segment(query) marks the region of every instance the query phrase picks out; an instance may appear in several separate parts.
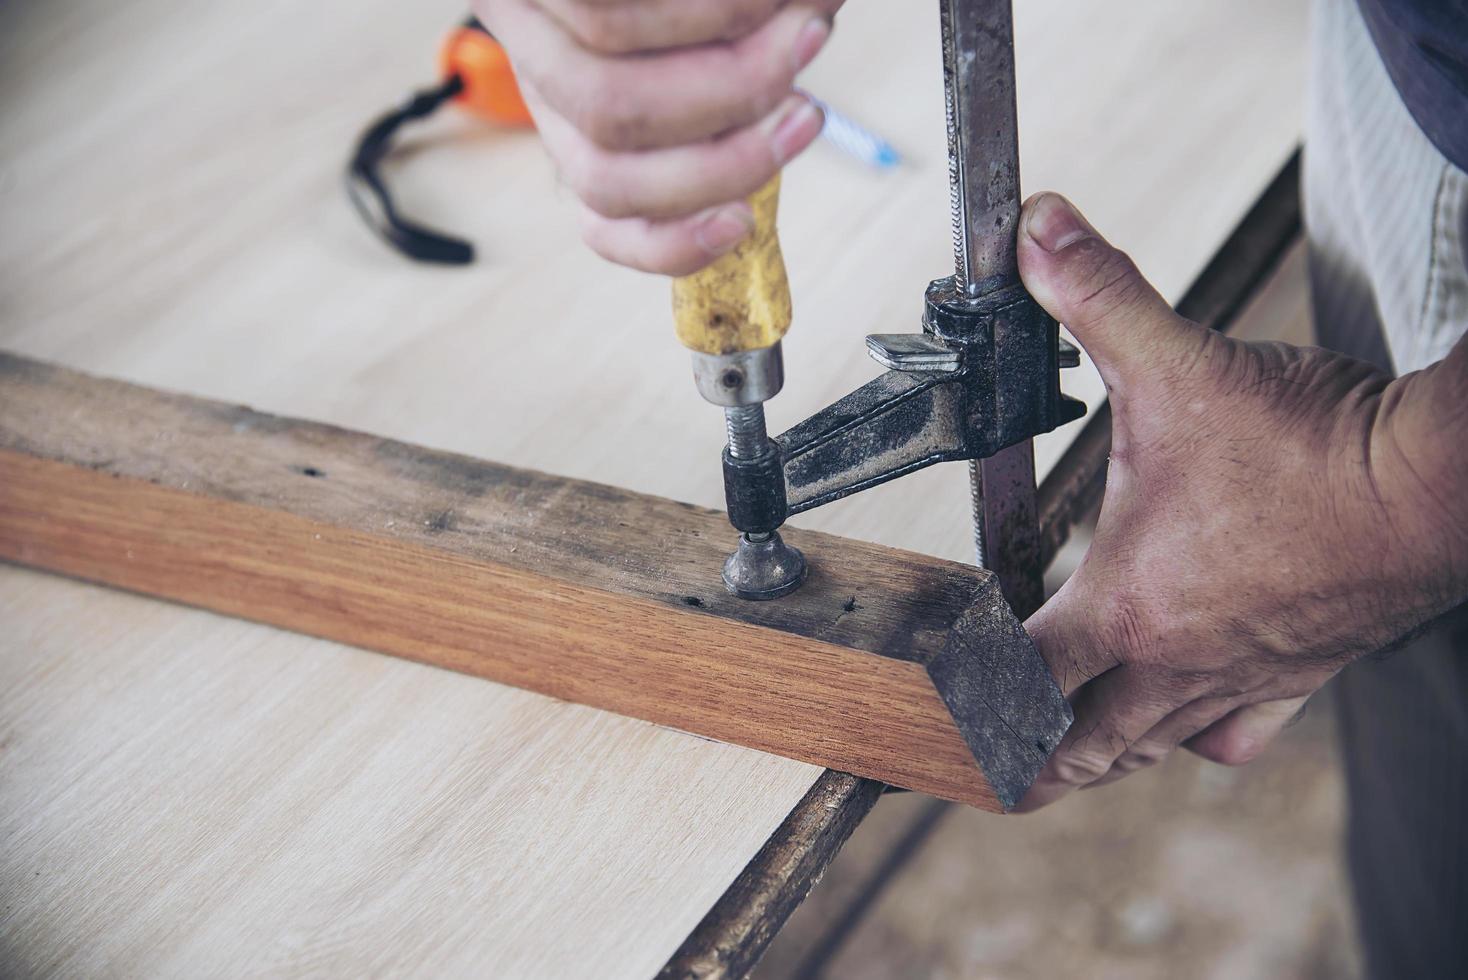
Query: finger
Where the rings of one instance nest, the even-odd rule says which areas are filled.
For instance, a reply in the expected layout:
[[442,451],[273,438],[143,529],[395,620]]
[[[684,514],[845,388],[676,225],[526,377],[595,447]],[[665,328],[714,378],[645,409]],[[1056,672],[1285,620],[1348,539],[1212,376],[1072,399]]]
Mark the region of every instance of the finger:
[[[611,150],[640,150],[693,142],[748,125],[765,116],[791,92],[796,73],[814,57],[830,33],[830,20],[806,6],[786,6],[755,32],[733,42],[684,47],[647,55],[603,56],[584,49],[527,0],[499,0],[493,6],[495,19],[492,28],[502,37],[520,73],[558,113],[595,144]],[[518,52],[534,52],[533,57],[521,57]]]
[[[721,41],[732,41],[745,37],[770,19],[786,0],[539,0],[540,5],[586,49],[608,54],[622,54]],[[841,0],[819,0],[805,5],[832,17],[841,5]]]
[[1107,775],[1119,756],[1189,698],[1186,691],[1178,690],[1171,676],[1124,665],[1110,671],[1085,686],[1073,700],[1074,722],[1017,809],[1023,812],[1037,809]]
[[1069,697],[1081,686],[1117,666],[1121,662],[1109,647],[1102,643],[1095,628],[1095,611],[1083,595],[1083,578],[1075,574],[1036,612],[1025,622],[1024,627],[1063,693]]
[[651,221],[641,218],[609,219],[583,208],[582,237],[592,249],[608,260],[642,271],[675,276],[687,275],[698,270],[729,251],[754,228],[753,212],[747,203],[738,201],[706,210],[692,216],[668,221]]
[[1242,765],[1253,760],[1287,727],[1301,714],[1308,697],[1298,697],[1288,699],[1264,702],[1238,708],[1185,743],[1188,749],[1214,762],[1231,766]]
[[807,97],[793,93],[763,120],[717,138],[676,147],[628,153],[605,150],[586,139],[527,87],[526,93],[542,137],[563,178],[582,201],[603,217],[665,219],[685,216],[715,205],[747,197],[768,181],[785,163],[804,150],[818,137],[824,121],[821,111]]
[[1130,774],[1152,766],[1163,760],[1187,740],[1223,717],[1238,706],[1240,699],[1236,697],[1223,698],[1199,698],[1175,710],[1130,746],[1116,760],[1108,774],[1090,784],[1090,788],[1112,783]]
[[1089,353],[1111,390],[1124,377],[1135,377],[1137,371],[1149,372],[1176,359],[1193,357],[1211,332],[1179,317],[1144,278],[1128,256],[1105,241],[1067,200],[1056,193],[1041,193],[1027,201],[1021,217],[1018,253],[1021,275],[1028,290],[1049,313],[1064,324]]

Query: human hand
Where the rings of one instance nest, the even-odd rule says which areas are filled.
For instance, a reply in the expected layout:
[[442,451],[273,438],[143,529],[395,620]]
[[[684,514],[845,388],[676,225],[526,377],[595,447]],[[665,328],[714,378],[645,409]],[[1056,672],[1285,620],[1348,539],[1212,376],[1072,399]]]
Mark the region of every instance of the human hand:
[[1020,225],[1019,260],[1026,287],[1087,349],[1107,385],[1114,417],[1113,445],[1104,501],[1092,546],[1074,575],[1026,626],[1074,706],[1075,722],[1020,808],[1036,809],[1080,786],[1104,784],[1158,761],[1181,744],[1218,763],[1239,764],[1254,758],[1298,712],[1306,698],[1352,659],[1385,647],[1462,599],[1444,570],[1453,568],[1443,541],[1456,537],[1455,554],[1462,556],[1463,518],[1444,512],[1442,488],[1416,470],[1399,438],[1406,428],[1431,432],[1401,407],[1414,376],[1395,381],[1363,362],[1321,350],[1233,341],[1177,316],[1124,255],[1100,238],[1064,200],[1050,193],[1028,202]]
[[753,227],[753,214],[744,199],[817,138],[823,123],[821,111],[793,87],[796,75],[816,56],[830,33],[831,19],[844,0],[475,0],[475,12],[506,47],[539,132],[563,179],[583,202],[583,237],[596,252],[613,261],[650,272],[681,275],[693,272],[734,247]]

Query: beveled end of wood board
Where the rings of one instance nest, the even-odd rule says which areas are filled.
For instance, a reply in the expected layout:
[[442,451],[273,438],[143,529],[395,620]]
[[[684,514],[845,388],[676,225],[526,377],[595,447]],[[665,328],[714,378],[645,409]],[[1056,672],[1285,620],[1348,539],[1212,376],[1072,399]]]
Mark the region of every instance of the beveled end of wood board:
[[725,592],[719,571],[732,533],[723,514],[629,491],[512,468],[324,425],[108,380],[0,353],[0,558],[391,654],[989,809],[1004,810],[1018,802],[1070,721],[1069,709],[991,575],[972,567],[795,528],[788,537],[811,560],[809,581],[780,601],[747,602]]
[[1000,592],[996,581],[991,580],[989,587],[958,618],[939,657],[928,666],[929,676],[988,781],[1001,808],[1006,811],[1017,805],[1042,770],[1074,719],[1071,708],[1048,668]]

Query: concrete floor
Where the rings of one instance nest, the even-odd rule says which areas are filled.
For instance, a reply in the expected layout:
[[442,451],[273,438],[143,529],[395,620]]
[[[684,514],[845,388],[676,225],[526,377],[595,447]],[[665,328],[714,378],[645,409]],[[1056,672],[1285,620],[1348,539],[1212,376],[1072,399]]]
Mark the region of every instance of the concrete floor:
[[[1161,766],[1107,787],[1077,794],[1038,815],[998,817],[906,793],[884,798],[771,947],[756,976],[760,980],[795,978],[1096,978],[1352,978],[1362,975],[1341,854],[1343,794],[1327,690],[1267,754],[1246,768],[1227,769],[1181,752]],[[1243,315],[1234,336],[1311,342],[1303,250],[1296,249]],[[1062,577],[1084,552],[1084,538],[1072,542],[1051,571]]]
[[1359,977],[1347,885],[1340,859],[1343,804],[1328,698],[1323,696],[1265,757],[1242,769],[1227,769],[1185,754],[1112,786],[1077,794],[1044,812],[1021,817],[1000,817],[950,805],[939,810],[932,831],[851,929],[836,924],[906,829],[935,805],[928,798],[905,794],[886,797],[773,945],[756,977],[929,978],[1251,978]]

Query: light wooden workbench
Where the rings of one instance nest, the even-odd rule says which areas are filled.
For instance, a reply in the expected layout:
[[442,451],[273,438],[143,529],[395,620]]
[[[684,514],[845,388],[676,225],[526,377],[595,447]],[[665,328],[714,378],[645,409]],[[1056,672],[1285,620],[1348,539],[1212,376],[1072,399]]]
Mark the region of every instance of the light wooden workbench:
[[[0,973],[7,975],[347,975],[648,976],[663,963],[819,773],[815,768],[321,641],[9,567],[0,567]],[[533,138],[446,116],[418,130],[394,182],[409,214],[471,235],[482,258],[471,270],[418,267],[389,252],[365,232],[341,192],[340,169],[360,125],[412,87],[431,81],[437,39],[464,11],[450,0],[242,4],[51,2],[0,6],[0,346],[83,369],[708,505],[720,504],[720,416],[693,393],[685,352],[672,341],[665,282],[604,266],[576,242],[574,209]],[[1195,4],[1023,0],[1016,4],[1025,185],[1064,189],[1174,297],[1189,282],[1298,140],[1304,0],[1211,0]],[[891,137],[908,159],[895,175],[872,174],[820,145],[788,170],[782,226],[798,315],[787,348],[788,389],[770,407],[777,431],[874,374],[860,337],[917,328],[923,285],[950,269],[936,16],[934,5],[854,0],[807,80],[811,90]],[[801,523],[958,559],[969,553],[964,470],[941,466],[811,515]],[[1096,398],[1096,381],[1073,373],[1068,386]],[[1042,466],[1064,435],[1041,446]]]

